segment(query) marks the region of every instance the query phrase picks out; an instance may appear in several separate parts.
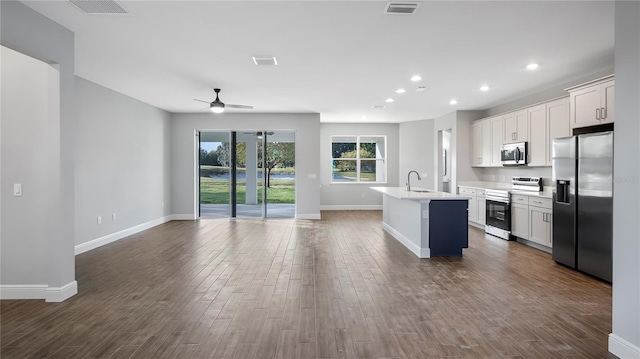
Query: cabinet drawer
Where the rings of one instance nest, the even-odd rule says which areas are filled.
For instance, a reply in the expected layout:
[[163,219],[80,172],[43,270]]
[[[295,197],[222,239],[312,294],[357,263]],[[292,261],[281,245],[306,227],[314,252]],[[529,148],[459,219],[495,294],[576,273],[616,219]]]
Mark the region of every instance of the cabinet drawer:
[[529,202],[527,203],[531,206],[541,207],[543,208],[552,209],[552,200],[547,198],[543,198],[535,197],[531,196],[533,197],[529,197]]
[[476,195],[476,190],[471,188],[461,187],[459,187],[459,194]]
[[518,203],[528,205],[529,201],[528,196],[524,195],[522,195],[512,194],[511,199],[512,203]]

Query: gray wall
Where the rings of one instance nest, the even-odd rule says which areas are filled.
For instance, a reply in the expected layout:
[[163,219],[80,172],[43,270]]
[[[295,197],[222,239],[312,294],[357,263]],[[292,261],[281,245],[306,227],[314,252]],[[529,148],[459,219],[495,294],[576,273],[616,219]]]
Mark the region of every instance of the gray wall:
[[[77,122],[75,138],[75,244],[80,244],[163,217],[170,214],[170,157],[170,114],[154,107],[81,78],[76,77],[76,116]],[[102,216],[102,224],[97,224],[97,216]],[[112,213],[116,213],[116,221],[112,220]]]
[[[54,224],[49,221],[48,212],[56,200],[57,180],[51,183],[47,174],[57,170],[58,161],[55,149],[50,153],[49,133],[56,130],[59,122],[59,113],[50,107],[50,103],[58,102],[59,91],[53,90],[58,83],[59,73],[51,66],[15,51],[2,47],[2,100],[2,146],[2,191],[5,195],[1,203],[3,220],[2,233],[1,284],[43,285],[48,283],[47,272],[47,243],[49,227]],[[14,182],[22,184],[23,195],[19,197],[11,196]],[[35,217],[42,225],[32,225]]]
[[[437,118],[434,120],[433,143],[434,153],[439,153],[441,146],[438,132],[444,130],[451,129],[450,145],[451,161],[450,187],[452,192],[456,191],[458,181],[475,181],[480,179],[480,174],[477,169],[471,167],[471,121],[480,118],[482,112],[476,111],[455,111]],[[435,174],[440,174],[442,156],[438,155],[434,157],[433,170],[431,171]],[[438,187],[438,178],[434,176],[431,180],[435,189]]]
[[423,176],[420,182],[416,181],[415,177],[412,177],[412,185],[429,189],[434,189],[433,183],[434,177],[434,147],[433,143],[434,139],[434,120],[421,120],[417,121],[405,122],[399,124],[399,177],[398,183],[401,187],[405,184],[407,175],[409,171],[414,170],[418,171],[422,176],[425,172],[428,176]]
[[625,340],[635,346],[635,358],[640,357],[640,222],[640,150],[637,142],[640,137],[640,2],[624,2],[616,1],[616,45],[615,62],[616,74],[615,104],[616,110],[614,148],[614,220],[613,243],[613,299],[612,306],[613,328],[612,336]]
[[377,184],[353,183],[331,183],[332,170],[331,165],[331,135],[387,135],[387,184],[378,184],[382,186],[398,186],[398,165],[399,161],[398,152],[398,124],[389,124],[357,123],[347,124],[323,123],[320,127],[320,160],[321,205],[325,209],[374,208],[382,205],[382,195],[368,188]]
[[195,217],[196,200],[195,195],[195,167],[196,159],[195,130],[294,130],[296,145],[296,217],[301,218],[320,218],[320,195],[319,184],[320,172],[318,147],[319,149],[320,118],[319,114],[284,114],[226,113],[215,115],[208,113],[201,114],[172,114],[171,127],[171,149],[172,155],[171,164],[172,172],[171,183],[172,213],[186,217]]
[[[46,249],[47,253],[46,268],[47,285],[51,287],[62,287],[75,281],[74,233],[74,178],[73,149],[74,127],[73,107],[74,85],[74,33],[20,3],[13,1],[1,1],[0,6],[1,41],[2,45],[49,64],[54,64],[58,67],[60,84],[59,121],[49,125],[51,130],[46,136],[49,151],[55,168],[46,174],[52,192],[49,206],[45,217],[37,218],[39,227],[47,228]],[[2,245],[15,241],[20,241],[22,236],[21,228],[14,231],[4,231],[5,220],[3,223]],[[4,195],[13,193],[4,186],[9,184],[2,182],[2,191]],[[7,163],[3,157],[2,166],[12,167],[15,163]],[[18,157],[6,161],[21,161]],[[2,130],[3,136],[12,135]],[[6,214],[7,208],[3,208],[2,215]]]

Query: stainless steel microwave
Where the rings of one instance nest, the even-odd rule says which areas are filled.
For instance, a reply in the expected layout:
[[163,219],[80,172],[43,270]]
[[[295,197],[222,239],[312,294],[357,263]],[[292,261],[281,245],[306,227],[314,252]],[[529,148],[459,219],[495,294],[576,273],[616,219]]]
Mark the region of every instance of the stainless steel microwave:
[[527,142],[519,142],[515,143],[505,144],[501,146],[501,162],[503,166],[510,166],[527,165],[527,155],[528,146]]

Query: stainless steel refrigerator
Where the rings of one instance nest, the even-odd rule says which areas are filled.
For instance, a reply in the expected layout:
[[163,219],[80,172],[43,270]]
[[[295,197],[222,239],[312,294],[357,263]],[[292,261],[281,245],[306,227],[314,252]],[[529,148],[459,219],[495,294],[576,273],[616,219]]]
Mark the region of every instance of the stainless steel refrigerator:
[[613,131],[585,134],[567,138],[555,139],[553,143],[552,161],[553,203],[553,259],[557,262],[607,281],[611,282],[612,276],[613,170]]

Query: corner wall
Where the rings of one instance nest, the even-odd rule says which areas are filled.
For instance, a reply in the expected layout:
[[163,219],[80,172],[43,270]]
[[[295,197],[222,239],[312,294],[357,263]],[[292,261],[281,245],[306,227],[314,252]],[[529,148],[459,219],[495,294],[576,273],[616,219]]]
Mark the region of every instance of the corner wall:
[[[418,171],[422,176],[422,180],[417,182],[414,176],[412,179],[414,186],[430,189],[436,189],[433,186],[435,173],[433,172],[434,164],[434,154],[435,146],[433,145],[434,135],[434,120],[418,120],[420,121],[403,122],[399,124],[399,174],[398,185],[403,186],[406,181],[406,177],[409,171],[414,170]],[[423,176],[424,172],[428,176]]]
[[640,358],[640,223],[638,219],[640,215],[640,148],[637,143],[640,136],[640,3],[633,1],[616,1],[615,28],[616,43],[615,58],[616,77],[615,102],[614,166],[613,256],[612,332],[609,337],[609,351],[621,358]]
[[[76,76],[75,116],[77,121],[75,141],[75,235],[76,253],[84,252],[128,235],[132,228],[162,223],[170,213],[170,137],[169,133],[170,121],[169,113],[84,79]],[[103,223],[96,223],[99,215]],[[121,237],[116,234],[126,230]]]
[[196,218],[195,177],[196,152],[195,131],[222,131],[235,130],[240,131],[255,130],[295,130],[296,170],[296,218],[303,219],[320,219],[320,192],[319,183],[320,169],[318,148],[319,150],[320,114],[226,113],[216,115],[209,113],[200,114],[171,114],[171,166],[172,172],[171,183],[172,213],[180,218]]
[[[44,269],[6,268],[3,262],[2,294],[3,299],[12,292],[15,298],[27,298],[29,293],[34,294],[31,298],[45,298],[49,301],[61,301],[76,294],[74,246],[74,175],[73,150],[74,128],[73,103],[74,89],[74,33],[16,1],[0,1],[1,45],[48,64],[54,65],[59,74],[59,102],[49,105],[57,112],[57,120],[48,124],[48,130],[45,136],[48,143],[47,153],[51,158],[46,176],[49,190],[46,218],[40,218],[39,226],[47,229],[46,238],[40,238],[46,251]],[[4,251],[5,245],[22,241],[23,233],[18,229],[11,231],[4,230],[8,221],[3,220],[3,231],[1,240],[3,249],[3,256],[11,254]],[[46,278],[42,288],[25,287],[25,275],[31,278],[29,282]],[[1,193],[11,194],[13,185],[3,181]],[[14,181],[22,181],[30,175],[23,171]],[[3,149],[2,166],[12,166],[5,161],[5,154]],[[4,207],[2,211],[3,218],[12,208]],[[3,129],[2,136],[12,136],[11,131],[7,132]],[[7,272],[17,275],[7,278]],[[27,117],[21,121],[30,121]]]

